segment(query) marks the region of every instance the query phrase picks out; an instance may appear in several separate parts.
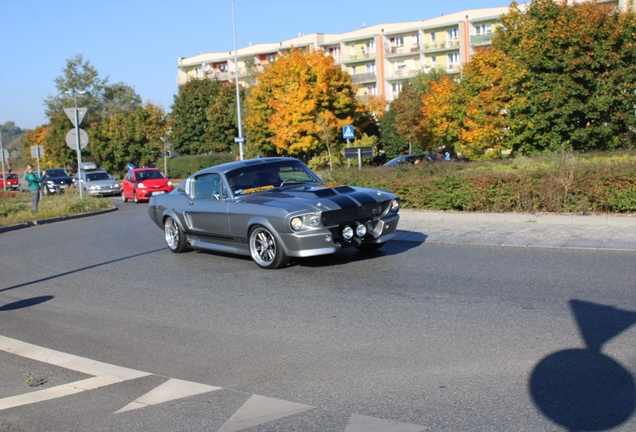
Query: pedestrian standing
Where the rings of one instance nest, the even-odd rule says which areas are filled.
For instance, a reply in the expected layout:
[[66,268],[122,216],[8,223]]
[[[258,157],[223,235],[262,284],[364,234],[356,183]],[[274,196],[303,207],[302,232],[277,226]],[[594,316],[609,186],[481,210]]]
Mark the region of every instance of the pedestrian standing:
[[29,189],[32,195],[32,214],[36,213],[38,207],[40,194],[40,187],[41,183],[44,179],[46,171],[42,171],[40,177],[36,176],[33,172],[33,168],[31,165],[27,165],[25,178],[27,181]]

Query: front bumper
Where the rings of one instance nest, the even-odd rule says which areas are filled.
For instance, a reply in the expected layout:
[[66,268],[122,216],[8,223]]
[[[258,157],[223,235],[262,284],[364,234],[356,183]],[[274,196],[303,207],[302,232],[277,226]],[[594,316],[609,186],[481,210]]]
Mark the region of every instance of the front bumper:
[[339,250],[345,248],[377,243],[383,243],[396,237],[399,218],[399,213],[394,213],[377,220],[368,221],[363,224],[367,227],[367,233],[362,237],[358,237],[354,235],[351,239],[347,240],[342,237],[342,230],[346,225],[316,228],[315,230],[302,230],[298,232],[290,233],[279,233],[282,242],[288,256],[295,257],[306,257],[322,255],[334,253]]
[[160,188],[137,188],[136,190],[138,199],[148,200],[154,195],[158,195],[168,193],[172,191],[175,187],[164,187]]

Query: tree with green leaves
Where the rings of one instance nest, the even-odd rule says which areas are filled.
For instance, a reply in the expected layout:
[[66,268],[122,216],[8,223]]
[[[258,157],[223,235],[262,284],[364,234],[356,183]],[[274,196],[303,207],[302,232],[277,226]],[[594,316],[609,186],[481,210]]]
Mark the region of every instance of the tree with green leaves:
[[110,116],[92,128],[91,147],[91,154],[101,167],[107,170],[115,172],[123,172],[127,164],[132,163],[138,166],[148,166],[154,164],[164,152],[164,141],[168,128],[168,123],[163,109],[151,104],[147,104],[143,107],[126,113],[117,113]]
[[517,95],[511,102],[509,112],[510,138],[515,150],[524,153],[558,149],[565,147],[578,151],[610,149],[626,145],[628,135],[636,125],[633,114],[636,84],[636,19],[633,11],[620,11],[613,5],[588,2],[570,5],[549,0],[536,0],[529,4],[527,11],[522,12],[514,2],[511,6],[509,14],[502,17],[503,25],[493,40],[493,46],[504,53],[526,71],[511,87]]
[[[216,79],[193,79],[179,87],[179,91],[174,97],[170,119],[170,140],[176,150],[181,154],[203,154],[215,151],[226,151],[233,140],[230,136],[236,136],[237,121],[233,120],[236,102],[235,88],[223,83]],[[222,124],[216,124],[218,120]]]

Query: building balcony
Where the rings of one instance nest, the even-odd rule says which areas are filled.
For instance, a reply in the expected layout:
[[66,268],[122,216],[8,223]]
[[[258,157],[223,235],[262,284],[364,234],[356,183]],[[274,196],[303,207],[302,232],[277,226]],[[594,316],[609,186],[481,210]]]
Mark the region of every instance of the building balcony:
[[358,61],[362,61],[368,59],[373,59],[377,56],[375,52],[367,52],[369,53],[353,54],[349,54],[344,57],[344,61],[347,62]]
[[470,37],[470,41],[471,45],[477,46],[482,45],[487,45],[492,43],[492,39],[494,35],[494,33],[487,33],[489,34],[479,35],[473,35]]
[[386,56],[389,57],[405,55],[409,55],[421,52],[422,46],[418,44],[414,45],[389,47],[385,47],[384,51]]
[[353,83],[372,82],[376,81],[377,78],[376,73],[363,73],[359,74],[355,74],[351,75]]
[[424,44],[422,49],[427,52],[434,51],[442,51],[451,49],[455,49],[460,46],[458,40],[452,40],[446,41],[441,42]]

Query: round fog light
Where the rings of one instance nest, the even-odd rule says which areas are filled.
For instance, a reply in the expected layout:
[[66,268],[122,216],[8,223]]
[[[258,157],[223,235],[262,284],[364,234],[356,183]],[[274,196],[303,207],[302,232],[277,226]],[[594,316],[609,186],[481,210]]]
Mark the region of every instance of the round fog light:
[[361,224],[356,227],[356,235],[359,237],[364,237],[367,231],[365,226]]
[[347,227],[344,228],[342,232],[343,238],[347,240],[351,239],[353,236],[353,230],[352,228],[347,226]]

